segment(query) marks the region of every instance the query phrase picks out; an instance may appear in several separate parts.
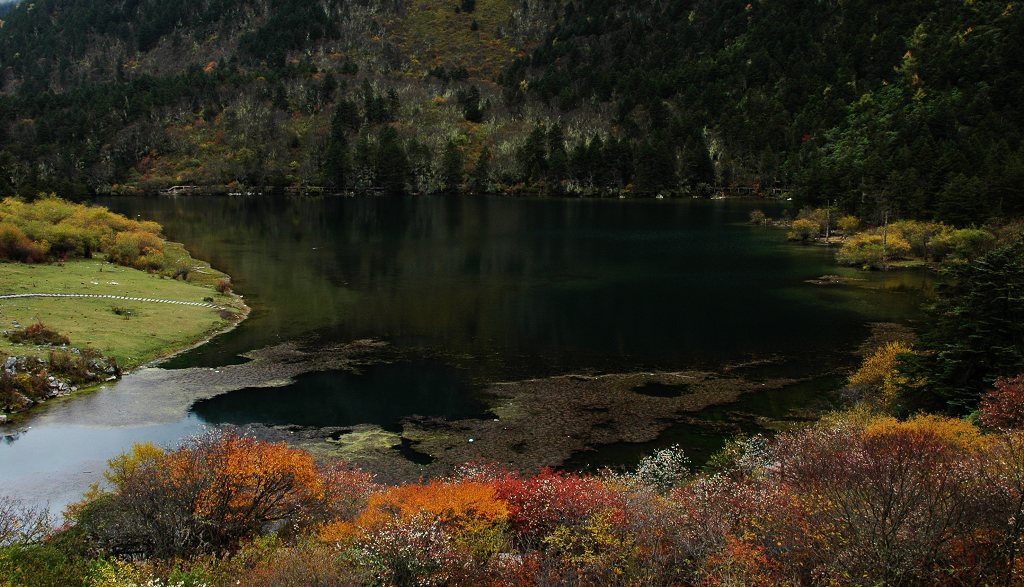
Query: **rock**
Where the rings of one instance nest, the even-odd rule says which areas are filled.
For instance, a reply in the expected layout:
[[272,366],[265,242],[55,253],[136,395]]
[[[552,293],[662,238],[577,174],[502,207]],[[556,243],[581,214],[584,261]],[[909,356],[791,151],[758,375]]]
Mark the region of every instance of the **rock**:
[[8,356],[4,363],[4,368],[8,370],[13,370],[17,365],[18,361],[18,357],[14,356]]
[[8,418],[9,417],[5,414],[0,414],[0,424],[4,424],[7,422]]

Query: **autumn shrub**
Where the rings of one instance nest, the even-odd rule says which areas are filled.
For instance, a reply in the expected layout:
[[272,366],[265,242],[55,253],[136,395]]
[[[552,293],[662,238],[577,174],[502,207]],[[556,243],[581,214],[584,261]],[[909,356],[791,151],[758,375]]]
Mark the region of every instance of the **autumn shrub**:
[[257,538],[243,544],[230,557],[202,556],[183,561],[176,561],[172,568],[166,571],[161,570],[156,574],[167,577],[167,583],[187,577],[193,578],[187,585],[237,585],[243,587],[303,587],[315,585],[346,586],[368,585],[373,579],[372,575],[358,563],[358,554],[304,536],[294,541],[286,541],[272,535]]
[[982,425],[991,428],[1013,429],[1024,427],[1024,373],[1015,377],[998,379],[995,383],[994,388],[983,395],[979,406],[979,420]]
[[358,552],[361,558],[360,562],[374,579],[370,584],[383,585],[436,585],[467,584],[462,571],[469,565],[468,556],[458,548],[453,538],[440,521],[429,516],[417,516],[401,522],[393,521],[367,534],[360,540]]
[[612,584],[616,578],[637,574],[634,568],[638,563],[634,545],[634,534],[617,531],[616,524],[610,511],[605,510],[587,518],[581,524],[569,524],[559,526],[542,540],[550,552],[568,573],[563,575],[574,584]]
[[51,535],[54,530],[54,523],[47,510],[43,508],[33,507],[18,499],[7,496],[0,496],[0,547],[6,547],[14,545],[25,545],[39,542]]
[[109,260],[115,263],[142,269],[150,268],[150,259],[159,259],[162,264],[162,253],[163,243],[159,236],[153,233],[138,231],[120,232],[114,235],[112,242],[108,245],[106,250]]
[[813,237],[817,237],[820,233],[820,227],[818,221],[807,219],[796,219],[791,225],[791,229],[787,234],[787,239],[792,240],[805,241]]
[[768,219],[765,213],[762,210],[758,209],[753,211],[749,214],[749,220],[751,224],[759,225],[763,225],[767,223]]
[[682,449],[676,444],[668,448],[658,450],[641,458],[634,470],[620,477],[629,484],[652,488],[660,492],[665,493],[684,482],[690,475],[691,462]]
[[901,341],[892,341],[880,347],[873,353],[865,358],[858,370],[849,377],[849,385],[858,390],[860,395],[882,408],[892,408],[897,400],[901,389],[910,383],[910,379],[898,369],[898,361],[901,355],[906,355],[913,352],[911,345]]
[[65,346],[70,345],[70,341],[68,337],[59,333],[48,327],[43,322],[35,322],[24,329],[10,331],[6,334],[6,338],[12,342],[19,344],[28,344],[50,346]]
[[849,234],[854,232],[860,227],[860,220],[858,217],[851,215],[843,215],[837,219],[837,229],[845,234]]
[[783,583],[787,577],[780,576],[778,561],[769,557],[764,547],[749,542],[735,536],[728,536],[722,548],[706,558],[697,574],[700,580],[699,584],[706,587],[712,587],[741,585],[752,587],[772,587]]
[[922,259],[926,259],[932,256],[930,246],[938,236],[947,233],[951,230],[948,226],[941,223],[915,220],[902,220],[888,225],[889,235],[907,243],[910,247],[909,254]]
[[973,539],[976,543],[965,549],[969,553],[978,553],[979,583],[1006,585],[1018,585],[1024,578],[1024,547],[1021,543],[1022,526],[1024,526],[1024,433],[1018,430],[1012,430],[995,435],[984,445],[982,457],[978,459],[980,482],[977,496],[980,502],[975,514],[988,521],[988,532],[977,532],[972,536],[965,536],[964,541]]
[[847,265],[857,265],[869,268],[880,268],[886,262],[905,258],[910,253],[911,245],[897,235],[889,235],[886,239],[883,247],[883,235],[873,233],[859,233],[845,241],[836,255],[837,262]]
[[92,563],[89,559],[77,556],[61,548],[47,544],[29,544],[0,547],[0,585],[7,587],[20,587],[24,586],[41,587],[86,587]]
[[817,228],[813,231],[812,236],[816,236],[825,232],[830,218],[829,213],[825,208],[813,208],[805,207],[798,211],[796,219],[815,223],[814,224]]
[[116,476],[115,492],[83,506],[81,520],[99,543],[112,552],[141,553],[162,557],[181,556],[203,552],[222,552],[235,547],[242,540],[274,529],[292,531],[314,527],[324,522],[336,510],[324,502],[329,495],[324,486],[326,477],[316,466],[308,452],[229,433],[215,433],[191,439],[178,449],[158,455],[148,455],[129,469],[112,460],[111,472]]
[[232,291],[232,287],[231,283],[229,279],[221,279],[216,282],[215,287],[216,291],[222,294],[227,294]]
[[967,229],[950,230],[937,235],[929,243],[933,258],[937,261],[949,260],[972,261],[994,247],[996,243],[996,236],[987,230],[974,228],[966,228]]
[[14,374],[10,373],[5,370],[0,370],[0,411],[19,411],[31,405],[32,399],[35,394],[31,384],[31,377],[23,373]]
[[[508,547],[507,526],[508,506],[498,499],[494,488],[483,482],[436,480],[423,485],[415,484],[384,488],[370,495],[362,512],[350,522],[340,520],[323,527],[320,532],[321,539],[344,545],[353,545],[366,555],[366,562],[376,574],[400,579],[414,577],[417,582],[451,581],[456,574],[483,573],[493,558]],[[428,553],[406,553],[405,548],[425,548]]]
[[49,250],[46,244],[33,242],[16,226],[5,222],[0,224],[0,258],[15,261],[31,263],[38,263],[44,261]]
[[930,415],[903,422],[890,418],[870,422],[863,428],[855,424],[818,426],[798,433],[782,434],[776,447],[775,479],[793,487],[800,495],[808,522],[817,532],[810,562],[824,582],[842,581],[844,577],[858,577],[868,584],[933,584],[948,580],[951,567],[970,573],[970,559],[979,553],[962,552],[963,544],[953,548],[952,538],[973,534],[984,521],[971,515],[978,486],[975,461],[984,445],[976,429],[967,422]]
[[508,519],[519,543],[528,546],[536,546],[540,540],[562,525],[584,523],[590,517],[607,510],[621,516],[622,502],[620,495],[597,478],[549,470],[545,470],[532,477],[523,477],[511,474],[493,482],[497,498],[508,504]]
[[13,198],[0,200],[0,258],[28,262],[40,262],[48,259],[89,258],[96,252],[108,252],[115,262],[141,268],[160,269],[163,262],[162,256],[153,252],[162,248],[161,227],[155,222],[133,220],[111,212],[107,208],[70,203],[50,194],[29,203]]

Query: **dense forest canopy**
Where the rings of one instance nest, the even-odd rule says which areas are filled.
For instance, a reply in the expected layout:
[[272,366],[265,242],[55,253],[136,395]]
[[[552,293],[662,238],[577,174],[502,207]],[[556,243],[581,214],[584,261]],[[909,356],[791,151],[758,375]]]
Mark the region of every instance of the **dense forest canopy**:
[[80,2],[46,0],[19,5],[6,16],[0,34],[0,192],[29,194],[54,188],[70,195],[153,189],[179,183],[261,186],[430,192],[454,188],[596,195],[626,192],[706,195],[725,185],[789,190],[799,206],[834,203],[865,218],[922,217],[966,225],[1024,213],[1021,98],[1024,91],[1024,15],[1013,2],[708,2],[495,0],[434,6],[413,3],[342,0],[269,2],[246,0]]

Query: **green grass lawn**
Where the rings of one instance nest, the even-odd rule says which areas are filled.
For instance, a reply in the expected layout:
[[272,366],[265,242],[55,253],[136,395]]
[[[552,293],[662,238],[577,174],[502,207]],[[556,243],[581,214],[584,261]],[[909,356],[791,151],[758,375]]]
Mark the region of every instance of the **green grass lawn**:
[[[187,347],[228,325],[232,321],[222,317],[217,309],[169,304],[100,299],[55,298],[0,299],[0,330],[11,330],[14,321],[25,327],[38,320],[70,338],[73,347],[89,347],[116,358],[123,367],[130,368]],[[201,267],[201,272],[193,272],[187,282],[110,264],[99,259],[70,261],[61,265],[31,265],[16,263],[0,263],[0,294],[21,293],[66,293],[99,294],[199,302],[211,297],[217,305],[230,308],[235,314],[244,311],[244,305],[237,296],[219,294],[211,286],[224,275],[197,261],[190,262],[191,266]],[[0,338],[0,354],[45,355],[50,348],[10,343],[6,338]],[[132,314],[128,320],[112,311],[115,306],[128,309]],[[179,244],[180,254],[188,255]]]

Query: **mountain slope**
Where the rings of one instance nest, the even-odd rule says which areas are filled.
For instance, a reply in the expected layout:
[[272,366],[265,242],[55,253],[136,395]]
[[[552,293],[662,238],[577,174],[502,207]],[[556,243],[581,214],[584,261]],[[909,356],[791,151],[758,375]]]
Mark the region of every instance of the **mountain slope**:
[[46,0],[14,8],[1,30],[0,191],[28,193],[56,188],[68,194],[157,188],[182,182],[236,189],[235,185],[430,192],[448,188],[580,194],[710,193],[713,186],[782,187],[802,206],[832,201],[868,217],[924,215],[962,224],[1024,213],[1021,98],[1024,91],[1024,15],[1015,3],[980,0],[966,3],[837,1],[683,2],[592,0],[479,0],[475,2],[199,0],[123,0],[111,3]]

